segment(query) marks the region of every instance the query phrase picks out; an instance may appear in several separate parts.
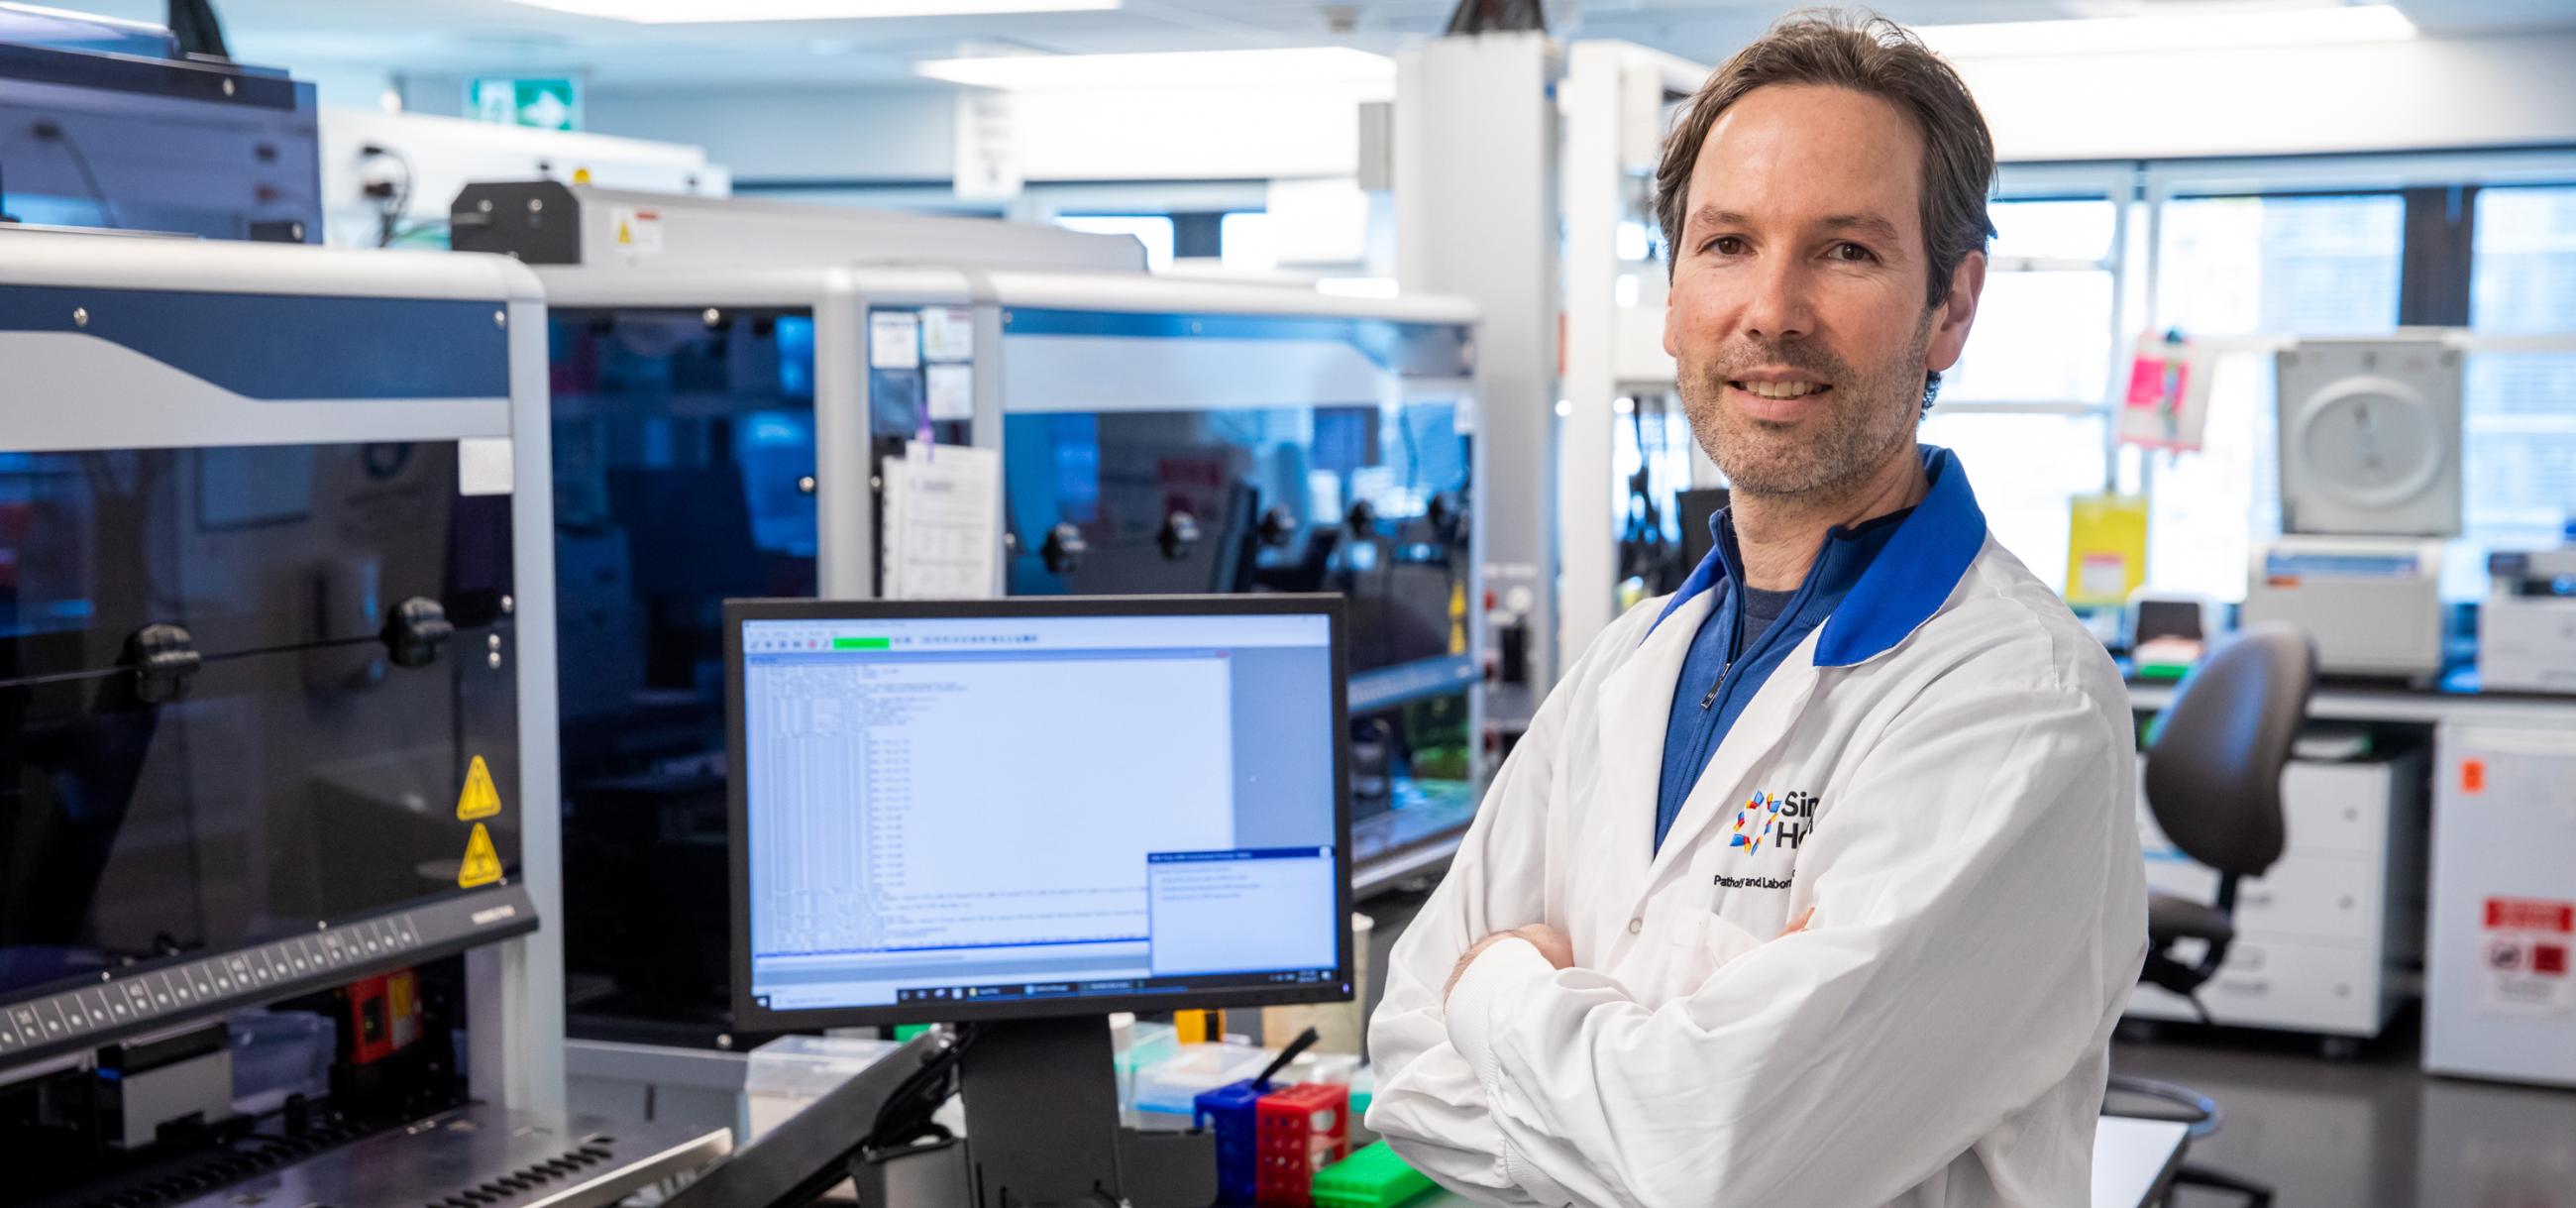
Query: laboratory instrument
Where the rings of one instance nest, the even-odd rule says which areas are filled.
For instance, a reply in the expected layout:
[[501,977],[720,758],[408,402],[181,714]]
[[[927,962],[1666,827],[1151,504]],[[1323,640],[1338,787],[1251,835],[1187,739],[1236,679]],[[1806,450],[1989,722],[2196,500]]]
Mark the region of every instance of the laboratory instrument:
[[0,222],[178,234],[216,239],[318,244],[322,236],[314,86],[279,70],[185,53],[168,28],[21,4],[0,4],[0,164],[6,167]]
[[2333,674],[2427,679],[2442,671],[2444,650],[2439,587],[2443,539],[2458,534],[2462,521],[2461,354],[2436,333],[2412,333],[2386,339],[2306,339],[2275,354],[2282,536],[2253,547],[2241,620],[2248,626],[2272,619],[2296,624],[2316,641],[2322,672]]
[[2445,722],[2436,731],[2430,913],[2426,929],[2424,1067],[2427,1071],[2547,1085],[2576,1086],[2576,868],[2576,747],[2565,730]]
[[2576,526],[2571,526],[2569,543],[2554,549],[2525,552],[2493,552],[2489,558],[2490,590],[2478,609],[2478,663],[2480,684],[2483,690],[2576,693]]
[[[1451,301],[1340,299],[1302,289],[1153,279],[1134,240],[1043,228],[535,183],[472,186],[456,199],[460,247],[504,247],[537,266],[551,309],[571,1028],[576,1078],[609,1103],[651,1085],[656,1104],[722,1107],[740,1087],[739,1054],[766,1039],[727,1015],[719,602],[734,596],[928,596],[1340,591],[1352,599],[1354,864],[1363,889],[1438,866],[1472,817],[1479,783],[1478,579],[1473,312]],[[971,483],[944,513],[910,507],[933,480]],[[735,1063],[644,1061],[637,1045],[717,1052]],[[682,1089],[664,1076],[683,1068],[711,1072]]]
[[[22,405],[0,422],[0,813],[0,1084],[0,1146],[22,1173],[12,1195],[161,1203],[283,1167],[478,1099],[504,1110],[561,1116],[558,959],[548,933],[554,827],[553,630],[542,364],[543,307],[532,276],[501,257],[397,258],[245,243],[19,231],[0,233],[0,342]],[[293,1016],[329,1065],[325,1097],[246,1110],[235,1105],[253,1050],[232,1040]]]

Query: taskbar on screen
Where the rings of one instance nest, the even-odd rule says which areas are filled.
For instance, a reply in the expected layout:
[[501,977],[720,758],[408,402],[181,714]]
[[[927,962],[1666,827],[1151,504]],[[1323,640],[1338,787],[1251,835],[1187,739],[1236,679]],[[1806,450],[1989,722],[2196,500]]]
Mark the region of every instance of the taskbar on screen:
[[1058,999],[1171,995],[1179,999],[1204,991],[1282,986],[1332,984],[1338,975],[1333,968],[1259,973],[977,985],[949,985],[899,988],[895,1005],[1018,1002]]

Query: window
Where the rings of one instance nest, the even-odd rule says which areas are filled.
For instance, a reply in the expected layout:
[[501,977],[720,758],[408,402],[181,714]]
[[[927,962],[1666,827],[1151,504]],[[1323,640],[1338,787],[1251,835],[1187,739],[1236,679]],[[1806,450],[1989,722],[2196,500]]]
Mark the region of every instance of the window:
[[2036,258],[2101,261],[2110,255],[2117,225],[2116,209],[2109,200],[2098,198],[1999,200],[1988,207],[1997,232],[1989,251],[1996,258]]
[[1969,340],[1955,369],[1945,374],[1940,398],[1956,402],[2103,403],[2108,380],[2114,292],[2112,275],[2107,270],[1998,272],[1988,278]]
[[[2162,207],[2155,328],[2197,337],[2263,334],[2311,336],[2386,333],[2397,324],[2403,220],[2403,200],[2392,193],[2336,196],[2188,198]],[[2278,535],[2279,512],[2273,360],[2268,352],[2220,357],[2214,368],[2204,449],[2155,461],[2149,528],[2149,579],[2157,587],[2241,601],[2251,541]]]
[[1174,220],[1168,216],[1146,215],[1068,215],[1055,217],[1056,225],[1072,230],[1091,233],[1133,235],[1145,246],[1148,269],[1162,272],[1171,268],[1175,253],[1176,233]]
[[1989,207],[1998,234],[1991,247],[1992,265],[1972,335],[1958,365],[1944,376],[1942,398],[1955,402],[2102,403],[2105,398],[2116,292],[2109,262],[2117,216],[2112,202],[2102,199],[1999,201]]
[[[1954,449],[1969,473],[1996,540],[2017,556],[2044,582],[2063,590],[2071,497],[2098,493],[2106,482],[2106,412],[2065,414],[2067,404],[2105,407],[2118,291],[2113,258],[2118,212],[2107,198],[2000,200],[1989,207],[1997,234],[1991,245],[1992,265],[1974,328],[1958,365],[1945,375],[1939,402],[1921,426],[1921,441]],[[2012,404],[2055,404],[2056,408],[2015,412]]]
[[[2543,549],[2559,545],[2564,524],[2576,517],[2576,352],[2475,353],[2468,358],[2464,398],[2466,460],[2464,534],[2452,544],[2444,571],[2443,594],[2454,601],[2480,598],[2486,589],[2485,559],[2490,550]],[[2576,334],[2576,186],[2487,188],[2477,194],[2471,272],[2471,327],[2482,334]]]
[[2010,414],[1986,411],[1948,415],[1937,405],[1919,428],[1921,443],[1952,448],[1965,468],[1995,540],[2023,561],[2037,578],[2063,594],[2072,497],[2099,494],[2105,480],[2105,416],[2099,413],[2070,415],[2053,413]]

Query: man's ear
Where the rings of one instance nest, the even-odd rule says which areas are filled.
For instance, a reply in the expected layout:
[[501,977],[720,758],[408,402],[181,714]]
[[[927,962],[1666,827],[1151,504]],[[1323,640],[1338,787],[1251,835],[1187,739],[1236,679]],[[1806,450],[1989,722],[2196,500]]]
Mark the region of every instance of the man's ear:
[[1975,317],[1986,275],[1987,257],[1982,251],[1970,251],[1954,269],[1949,294],[1934,310],[1933,325],[1926,351],[1926,369],[1935,372],[1944,371],[1955,365],[1962,351]]

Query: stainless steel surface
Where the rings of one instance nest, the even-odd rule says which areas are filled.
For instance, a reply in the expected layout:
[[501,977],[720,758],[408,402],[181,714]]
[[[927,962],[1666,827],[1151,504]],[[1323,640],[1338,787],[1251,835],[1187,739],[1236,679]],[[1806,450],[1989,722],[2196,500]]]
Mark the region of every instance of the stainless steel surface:
[[565,1042],[567,1069],[572,1076],[679,1085],[737,1095],[742,1091],[748,1065],[748,1053],[592,1040],[576,1039]]
[[585,1117],[552,1118],[478,1105],[433,1117],[405,1130],[370,1138],[187,1203],[179,1208],[444,1208],[451,1203],[486,1208],[603,1208],[644,1187],[701,1169],[731,1153],[731,1132]]
[[1368,861],[1356,867],[1353,874],[1353,893],[1355,898],[1365,899],[1419,877],[1435,877],[1445,873],[1463,838],[1463,833],[1449,836],[1419,847]]

